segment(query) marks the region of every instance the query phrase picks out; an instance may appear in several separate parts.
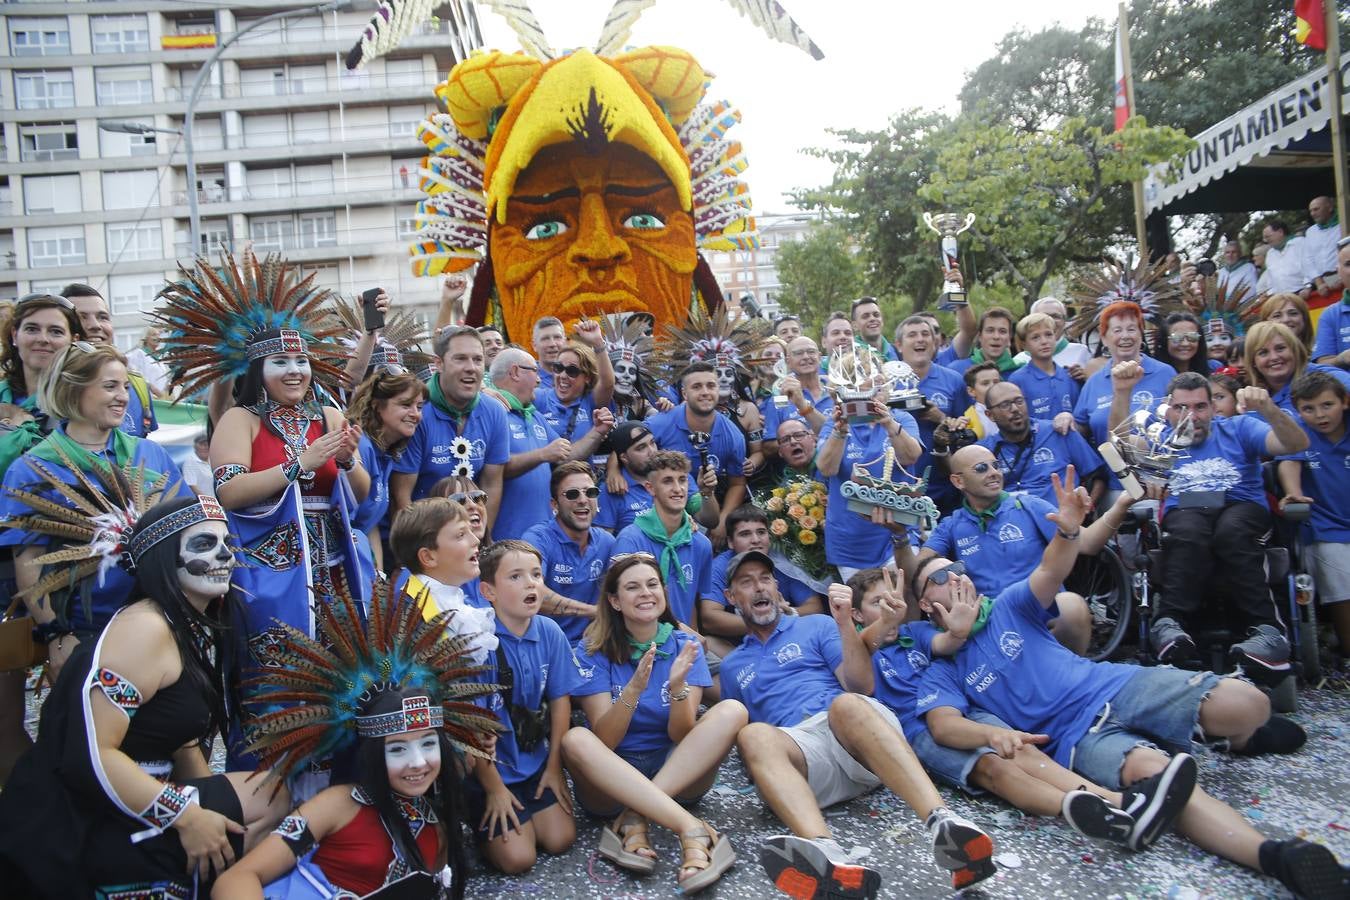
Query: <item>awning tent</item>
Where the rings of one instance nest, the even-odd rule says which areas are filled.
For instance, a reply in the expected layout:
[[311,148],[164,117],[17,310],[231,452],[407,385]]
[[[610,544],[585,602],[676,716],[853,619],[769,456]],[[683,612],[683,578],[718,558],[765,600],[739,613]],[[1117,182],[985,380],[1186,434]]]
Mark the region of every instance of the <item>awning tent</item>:
[[[1331,155],[1328,68],[1323,66],[1283,86],[1195,136],[1197,147],[1182,157],[1154,167],[1145,180],[1145,210],[1149,216],[1302,208],[1314,195],[1334,196],[1334,177]],[[1350,79],[1350,58],[1342,62],[1342,86]],[[1350,108],[1350,92],[1343,92],[1343,109]]]

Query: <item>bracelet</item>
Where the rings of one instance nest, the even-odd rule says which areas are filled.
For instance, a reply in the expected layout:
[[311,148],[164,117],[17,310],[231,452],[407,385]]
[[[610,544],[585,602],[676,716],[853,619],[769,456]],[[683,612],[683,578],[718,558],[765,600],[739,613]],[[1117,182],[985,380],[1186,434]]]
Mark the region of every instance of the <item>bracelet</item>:
[[635,711],[639,701],[636,700],[630,704],[624,695],[624,691],[620,690],[616,699],[631,711]]
[[686,700],[690,694],[690,686],[686,684],[682,690],[676,693],[669,693],[669,700],[677,702]]
[[136,843],[161,834],[174,824],[190,804],[198,802],[198,789],[191,786],[183,787],[167,781],[162,790],[138,816],[152,827],[131,836],[131,842]]
[[350,471],[356,466],[356,458],[354,456],[348,458],[345,462],[339,458],[335,458],[335,462],[339,469],[346,471]]
[[1072,534],[1066,533],[1062,528],[1057,528],[1058,536],[1067,541],[1076,541],[1079,537],[1082,529],[1080,525]]

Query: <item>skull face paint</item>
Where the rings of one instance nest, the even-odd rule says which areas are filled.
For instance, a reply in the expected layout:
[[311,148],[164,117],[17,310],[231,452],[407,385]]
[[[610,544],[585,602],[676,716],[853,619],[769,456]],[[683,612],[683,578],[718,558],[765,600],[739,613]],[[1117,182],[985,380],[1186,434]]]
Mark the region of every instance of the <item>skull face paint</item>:
[[727,357],[720,355],[716,358],[715,371],[718,385],[719,400],[724,402],[732,399],[735,393],[736,377],[736,370]]
[[611,353],[611,359],[615,382],[614,394],[624,397],[632,397],[636,395],[637,389],[638,368],[633,351],[629,350],[623,350]]
[[228,541],[228,527],[226,522],[211,520],[197,523],[184,530],[181,536],[177,571],[180,587],[189,599],[208,601],[224,595],[229,590],[231,573],[236,563]]

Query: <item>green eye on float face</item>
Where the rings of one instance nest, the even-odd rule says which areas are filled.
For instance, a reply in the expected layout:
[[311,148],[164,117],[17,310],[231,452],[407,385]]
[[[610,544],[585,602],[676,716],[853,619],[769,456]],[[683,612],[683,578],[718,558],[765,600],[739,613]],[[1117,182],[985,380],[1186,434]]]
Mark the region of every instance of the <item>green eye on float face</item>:
[[525,233],[525,239],[530,240],[544,240],[559,236],[568,230],[568,226],[563,222],[555,220],[534,223]]
[[653,230],[665,227],[665,223],[658,217],[654,215],[645,213],[639,213],[628,216],[622,223],[624,227],[637,230]]

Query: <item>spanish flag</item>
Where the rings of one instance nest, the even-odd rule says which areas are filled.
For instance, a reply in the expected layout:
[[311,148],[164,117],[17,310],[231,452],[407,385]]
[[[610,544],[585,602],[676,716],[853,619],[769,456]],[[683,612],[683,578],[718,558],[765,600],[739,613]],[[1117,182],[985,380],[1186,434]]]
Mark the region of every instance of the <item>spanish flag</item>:
[[1326,50],[1326,42],[1324,0],[1294,0],[1294,11],[1296,18],[1296,26],[1295,37],[1298,42],[1312,49]]

